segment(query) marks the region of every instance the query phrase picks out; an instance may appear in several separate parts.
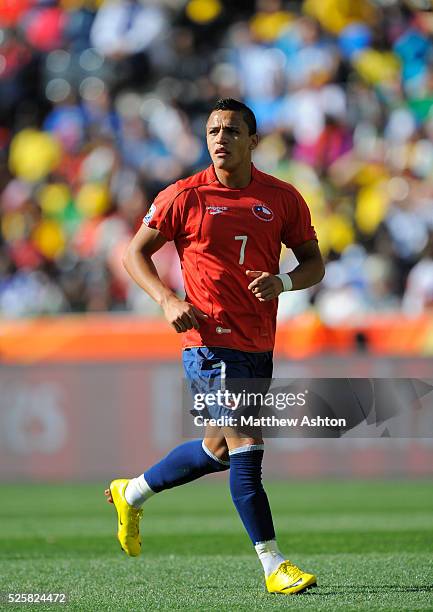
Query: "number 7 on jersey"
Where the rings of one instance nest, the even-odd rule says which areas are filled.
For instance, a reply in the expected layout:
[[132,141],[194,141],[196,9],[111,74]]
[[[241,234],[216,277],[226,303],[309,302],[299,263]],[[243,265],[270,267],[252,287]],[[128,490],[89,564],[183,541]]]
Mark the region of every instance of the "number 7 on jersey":
[[245,249],[248,238],[248,236],[244,235],[239,235],[234,237],[235,240],[239,240],[243,242],[242,243],[240,249],[239,264],[243,264],[244,263],[245,255]]

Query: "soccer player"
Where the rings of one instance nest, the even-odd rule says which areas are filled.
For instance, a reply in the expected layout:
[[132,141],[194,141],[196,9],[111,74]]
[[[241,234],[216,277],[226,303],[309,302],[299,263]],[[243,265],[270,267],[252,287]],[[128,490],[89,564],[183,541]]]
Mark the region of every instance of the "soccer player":
[[[207,169],[169,186],[158,195],[126,252],[124,264],[131,277],[160,305],[168,322],[177,333],[183,334],[183,366],[193,389],[196,383],[213,385],[219,379],[271,379],[278,296],[281,292],[307,288],[320,281],[324,274],[324,267],[307,205],[295,187],[258,170],[250,160],[258,141],[255,116],[247,106],[233,99],[224,99],[217,102],[207,121],[207,143],[212,163]],[[316,584],[316,576],[303,571],[285,558],[277,546],[270,507],[260,478],[265,443],[260,435],[248,435],[234,427],[208,427],[203,440],[192,440],[178,446],[158,463],[136,478],[114,480],[105,492],[109,502],[114,503],[118,516],[118,538],[123,549],[130,556],[139,556],[141,548],[139,525],[143,503],[156,493],[191,481],[204,475],[230,469],[230,488],[233,501],[263,566],[268,592],[289,594],[299,592]],[[186,295],[182,300],[163,284],[152,261],[152,255],[169,240],[174,240],[181,261]],[[279,261],[282,242],[293,251],[300,265],[289,273],[279,273]],[[223,405],[207,408],[216,419],[225,413]]]

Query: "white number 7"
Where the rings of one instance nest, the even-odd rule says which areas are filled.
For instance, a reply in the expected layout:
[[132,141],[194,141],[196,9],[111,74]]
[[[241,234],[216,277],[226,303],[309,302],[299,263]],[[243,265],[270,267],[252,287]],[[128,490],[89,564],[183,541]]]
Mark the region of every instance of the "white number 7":
[[239,264],[243,264],[244,263],[245,255],[245,249],[248,238],[248,236],[244,235],[239,235],[234,237],[235,240],[241,240],[242,242],[240,250]]

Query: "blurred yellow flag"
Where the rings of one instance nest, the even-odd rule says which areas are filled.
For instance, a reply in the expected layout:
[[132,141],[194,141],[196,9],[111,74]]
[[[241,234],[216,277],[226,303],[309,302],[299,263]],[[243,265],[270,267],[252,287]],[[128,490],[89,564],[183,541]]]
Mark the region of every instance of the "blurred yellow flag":
[[61,157],[61,148],[59,144],[49,133],[30,128],[21,131],[14,137],[11,144],[9,160],[9,167],[12,173],[20,178],[29,182],[36,182],[42,179],[59,164]]
[[216,19],[222,11],[222,6],[220,0],[190,0],[186,7],[186,13],[190,20],[199,23],[209,23]]
[[55,259],[63,254],[66,242],[65,236],[62,228],[58,222],[51,219],[43,219],[37,226],[33,232],[32,237],[32,241],[40,253],[49,259]]
[[86,217],[91,218],[97,217],[102,215],[108,210],[110,203],[109,192],[106,186],[98,183],[87,183],[82,186],[77,194],[76,203],[76,207],[80,214]]
[[38,198],[41,209],[45,216],[62,214],[68,204],[71,196],[68,186],[62,183],[53,183],[42,186],[38,193]]
[[345,248],[354,242],[355,236],[354,230],[352,224],[347,218],[340,214],[332,214],[326,219],[327,231],[329,243],[329,247],[333,249],[335,252],[339,253],[343,252]]
[[270,13],[260,12],[253,16],[250,22],[251,30],[259,40],[266,42],[271,42],[278,38],[282,32],[293,19],[293,17],[287,11],[275,11],[277,12]]
[[387,83],[395,81],[399,77],[400,67],[399,61],[396,55],[391,52],[382,52],[372,49],[366,49],[358,54],[354,61],[355,68],[365,81],[370,84]]
[[369,235],[374,233],[380,223],[384,219],[388,206],[388,201],[382,180],[381,182],[361,188],[358,194],[355,216],[356,224],[362,232]]

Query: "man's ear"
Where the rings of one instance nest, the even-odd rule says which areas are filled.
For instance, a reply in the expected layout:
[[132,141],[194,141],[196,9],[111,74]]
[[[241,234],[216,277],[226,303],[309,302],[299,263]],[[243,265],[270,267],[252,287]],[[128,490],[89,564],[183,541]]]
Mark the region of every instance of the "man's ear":
[[251,136],[250,147],[249,145],[250,150],[254,150],[257,147],[258,143],[258,136],[259,135],[255,134]]

